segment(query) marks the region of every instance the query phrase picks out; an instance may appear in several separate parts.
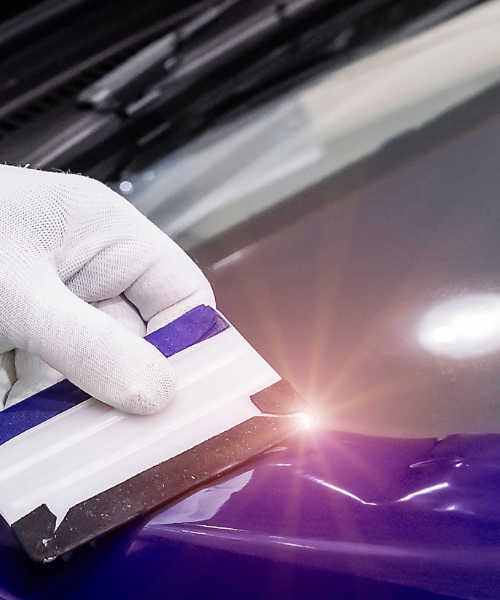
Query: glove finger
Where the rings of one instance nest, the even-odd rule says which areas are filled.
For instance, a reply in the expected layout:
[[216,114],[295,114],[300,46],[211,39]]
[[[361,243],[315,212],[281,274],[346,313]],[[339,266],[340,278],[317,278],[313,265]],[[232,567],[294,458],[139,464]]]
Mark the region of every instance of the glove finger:
[[[48,365],[37,356],[17,348],[15,355],[15,373],[17,380],[10,390],[11,383],[6,389],[10,391],[5,402],[5,409],[47,388],[64,379],[63,375]],[[124,298],[116,297],[108,300],[92,303],[95,307],[104,312],[123,325],[129,330],[141,337],[146,336],[146,326],[136,309]],[[0,369],[0,395],[2,392],[2,373]]]
[[107,314],[84,302],[68,290],[55,273],[44,273],[40,270],[25,279],[31,283],[19,299],[20,287],[15,288],[16,297],[10,299],[9,304],[13,307],[23,306],[9,312],[14,316],[9,325],[10,333],[9,338],[16,346],[36,356],[61,373],[76,385],[96,398],[125,411],[140,414],[149,414],[164,408],[171,398],[175,387],[172,370],[168,361],[155,347],[130,331]]
[[69,201],[71,216],[66,222],[64,251],[57,253],[59,277],[76,296],[87,302],[96,302],[117,296],[125,292],[126,297],[136,306],[145,322],[155,319],[149,326],[148,332],[173,320],[197,304],[204,303],[214,305],[214,299],[210,286],[200,270],[181,248],[124,199],[98,182],[81,178],[74,178],[67,182],[75,185],[85,201]]
[[95,307],[104,312],[120,323],[130,331],[143,338],[146,334],[146,325],[135,307],[123,296],[116,296],[109,299],[91,303]]
[[170,239],[165,236],[162,251],[133,284],[125,291],[125,295],[139,311],[142,317],[147,324],[147,332],[150,333],[172,321],[199,304],[205,304],[215,307],[215,299],[210,284],[198,267],[181,248]]

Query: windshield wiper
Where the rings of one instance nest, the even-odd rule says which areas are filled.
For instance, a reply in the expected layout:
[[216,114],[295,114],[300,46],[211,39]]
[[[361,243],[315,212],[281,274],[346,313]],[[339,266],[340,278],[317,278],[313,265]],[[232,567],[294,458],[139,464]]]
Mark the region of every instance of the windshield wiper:
[[[227,0],[208,10],[182,27],[147,47],[134,57],[98,82],[83,91],[78,97],[79,106],[95,109],[100,112],[113,110],[126,117],[142,115],[176,99],[199,81],[208,79],[213,72],[226,68],[246,55],[252,61],[252,54],[271,42],[289,34],[314,13],[325,7],[334,8],[336,3],[329,0],[287,0],[243,2],[236,0]],[[364,10],[390,2],[390,0],[366,0],[352,4],[362,5]],[[189,47],[186,43],[208,26],[215,24],[209,34]],[[229,19],[218,27],[216,21],[229,12]]]
[[90,107],[98,111],[119,110],[134,100],[153,83],[164,77],[165,73],[173,69],[178,61],[176,56],[183,44],[208,25],[212,23],[241,0],[226,0],[220,4],[212,7],[196,17],[175,31],[168,34],[149,45],[134,56],[98,81],[87,88],[79,94],[78,101],[81,106]]
[[[110,73],[80,93],[77,99],[79,110],[73,123],[68,114],[68,136],[62,131],[27,154],[25,160],[38,168],[69,169],[86,172],[95,164],[120,149],[121,154],[133,152],[136,147],[146,144],[168,131],[191,102],[206,91],[218,88],[236,72],[241,72],[291,37],[293,29],[323,7],[339,12],[338,3],[333,0],[225,0],[216,4],[144,49]],[[350,0],[354,4],[386,4],[392,0]]]
[[138,147],[153,146],[161,138],[169,151],[221,116],[251,105],[259,96],[306,74],[327,60],[338,66],[375,42],[387,39],[387,35],[441,7],[450,7],[457,12],[481,0],[352,0],[340,3],[336,0],[221,0],[150,45],[78,95],[77,105],[60,114],[33,148],[28,135],[13,162],[29,162],[38,168],[57,168],[92,173],[93,166],[107,164],[99,174],[102,178],[112,177],[137,154]]

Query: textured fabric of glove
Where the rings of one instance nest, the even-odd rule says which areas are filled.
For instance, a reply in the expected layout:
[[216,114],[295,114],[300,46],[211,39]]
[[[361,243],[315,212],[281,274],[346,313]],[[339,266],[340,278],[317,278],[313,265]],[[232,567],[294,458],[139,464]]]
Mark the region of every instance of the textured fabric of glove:
[[[78,388],[66,379],[64,379],[0,413],[0,445],[22,433],[58,415],[88,399],[89,395]],[[150,334],[144,339],[153,344],[164,356],[169,357],[203,340],[209,339],[229,327],[228,323],[210,307],[201,305],[196,307],[169,324]]]
[[65,377],[91,395],[122,410],[140,414],[149,414],[161,409],[169,402],[175,386],[174,376],[167,359],[153,346],[140,337],[165,325],[199,304],[214,305],[213,293],[201,271],[183,251],[125,200],[102,184],[82,176],[45,172],[0,165],[0,398],[5,406],[10,406]]

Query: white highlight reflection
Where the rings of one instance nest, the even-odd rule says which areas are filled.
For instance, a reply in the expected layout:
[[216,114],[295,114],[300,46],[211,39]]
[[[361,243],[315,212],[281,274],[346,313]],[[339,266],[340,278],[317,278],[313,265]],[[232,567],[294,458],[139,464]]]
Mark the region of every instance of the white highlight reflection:
[[417,491],[406,496],[398,500],[398,502],[402,502],[410,500],[418,496],[424,495],[446,488],[450,485],[446,482],[442,482],[444,483],[437,484],[433,486]]
[[431,353],[456,358],[465,358],[481,356],[492,353],[500,349],[500,294],[484,293],[482,294],[471,294],[452,298],[433,307],[426,313],[419,324],[418,333],[418,338],[423,347]]
[[376,507],[377,503],[371,502],[367,502],[363,500],[357,496],[347,491],[328,482],[313,476],[306,476],[306,478],[317,483],[351,498],[365,505],[372,505]]

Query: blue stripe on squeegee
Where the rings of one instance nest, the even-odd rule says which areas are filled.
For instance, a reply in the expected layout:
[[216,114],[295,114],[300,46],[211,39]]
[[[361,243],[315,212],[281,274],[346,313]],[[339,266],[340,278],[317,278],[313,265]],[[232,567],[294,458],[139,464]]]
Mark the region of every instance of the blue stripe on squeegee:
[[[0,413],[0,445],[33,427],[77,405],[91,396],[66,379],[46,389],[9,408]],[[200,305],[190,311],[164,327],[152,333],[145,338],[163,353],[167,357],[199,342],[214,336],[230,326],[211,307]]]

